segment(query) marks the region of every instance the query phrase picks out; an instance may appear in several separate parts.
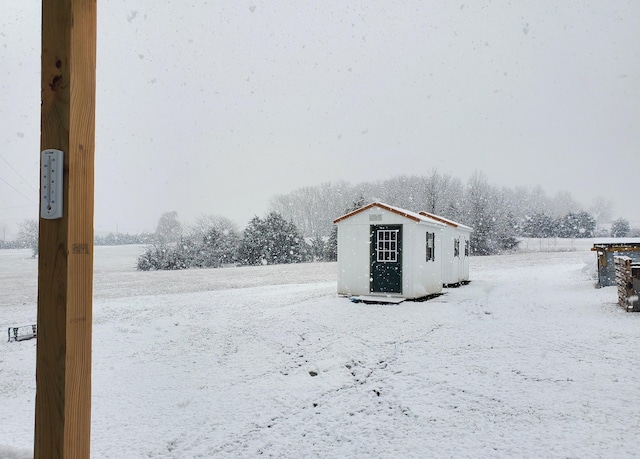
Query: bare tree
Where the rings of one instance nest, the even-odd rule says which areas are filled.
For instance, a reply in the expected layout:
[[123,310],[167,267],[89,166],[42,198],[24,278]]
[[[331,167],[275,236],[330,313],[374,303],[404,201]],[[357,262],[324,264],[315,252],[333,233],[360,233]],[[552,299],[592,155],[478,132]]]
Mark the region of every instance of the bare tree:
[[238,225],[234,222],[226,217],[215,215],[203,215],[197,219],[195,223],[189,228],[190,235],[196,235],[199,237],[206,235],[212,228],[223,234],[239,234]]
[[182,226],[178,219],[178,215],[176,211],[172,211],[170,212],[166,212],[162,214],[157,224],[156,233],[157,242],[161,244],[165,244],[177,242],[180,238],[182,234]]
[[300,232],[306,237],[327,236],[331,233],[333,220],[341,215],[343,210],[354,198],[357,192],[353,187],[345,182],[337,182],[333,183],[325,183],[315,187],[303,187],[285,195],[277,195],[271,199],[269,208],[270,212],[274,212],[282,216],[285,220],[293,222]]
[[602,196],[598,196],[592,200],[589,211],[596,221],[596,233],[602,232],[602,225],[606,224],[611,222],[613,216],[614,204],[612,200]]
[[568,191],[559,191],[554,197],[551,202],[551,216],[558,218],[562,217],[570,213],[582,210],[580,204],[575,201],[572,196]]

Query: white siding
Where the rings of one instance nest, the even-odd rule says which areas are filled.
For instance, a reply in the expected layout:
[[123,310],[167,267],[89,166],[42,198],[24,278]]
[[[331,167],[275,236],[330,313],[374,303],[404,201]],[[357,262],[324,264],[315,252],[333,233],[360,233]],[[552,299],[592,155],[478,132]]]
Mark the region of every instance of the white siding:
[[[461,261],[461,265],[459,275],[460,281],[467,281],[470,279],[469,274],[470,248],[470,230],[460,230],[461,234],[461,254],[462,256]],[[465,244],[469,244],[469,251],[468,255],[465,255]]]
[[454,241],[458,235],[452,226],[448,226],[443,229],[442,248],[442,256],[441,260],[442,268],[442,281],[444,285],[458,283],[458,272],[459,268],[458,264],[459,260],[454,255]]
[[[410,250],[406,251],[405,264],[407,270],[411,270],[412,284],[406,286],[412,290],[407,292],[407,296],[417,298],[441,292],[442,288],[441,269],[440,263],[441,255],[441,228],[433,227],[429,225],[415,223],[414,226],[413,236],[410,244]],[[426,261],[426,232],[435,233],[435,260],[431,261]]]
[[338,224],[338,293],[344,295],[359,295],[369,293],[370,277],[369,261],[370,257],[369,228],[369,224]]

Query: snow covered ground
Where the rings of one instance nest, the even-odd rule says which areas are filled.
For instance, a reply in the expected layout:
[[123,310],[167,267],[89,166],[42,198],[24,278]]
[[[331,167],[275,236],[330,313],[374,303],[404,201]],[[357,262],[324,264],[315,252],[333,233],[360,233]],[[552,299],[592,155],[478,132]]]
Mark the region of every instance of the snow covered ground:
[[[399,305],[358,305],[336,295],[336,264],[329,263],[165,272],[136,272],[133,266],[143,247],[95,247],[92,436],[92,458],[323,457],[437,457],[640,457],[640,314],[627,313],[617,306],[615,288],[594,289],[595,255],[587,250],[592,241],[583,241],[545,253],[550,247],[528,247],[518,254],[471,259],[472,283],[426,302],[405,302]],[[35,340],[14,343],[0,342],[0,457],[31,457],[35,388]],[[0,251],[0,328],[35,322],[37,261],[30,258],[30,251]]]

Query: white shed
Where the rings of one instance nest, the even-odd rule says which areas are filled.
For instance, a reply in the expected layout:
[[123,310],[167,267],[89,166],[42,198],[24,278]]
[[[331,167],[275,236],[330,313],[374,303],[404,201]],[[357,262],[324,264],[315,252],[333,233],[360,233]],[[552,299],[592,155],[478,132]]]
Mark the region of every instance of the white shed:
[[444,286],[453,286],[468,282],[469,278],[470,238],[472,228],[445,218],[426,212],[419,212],[419,214],[437,221],[444,223],[446,227],[443,232],[442,241],[442,279]]
[[338,229],[338,294],[352,296],[367,295],[415,299],[441,292],[443,284],[441,266],[441,238],[446,225],[426,216],[378,202],[374,202],[339,218],[334,221]]

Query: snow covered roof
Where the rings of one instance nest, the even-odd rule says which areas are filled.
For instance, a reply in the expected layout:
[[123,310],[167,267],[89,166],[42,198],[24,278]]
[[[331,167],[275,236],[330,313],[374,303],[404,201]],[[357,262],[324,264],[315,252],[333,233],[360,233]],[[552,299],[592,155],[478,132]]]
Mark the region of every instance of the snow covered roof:
[[593,241],[594,245],[616,245],[629,244],[640,245],[640,238],[620,238],[606,237],[604,238],[600,237],[598,238],[594,238]]
[[434,214],[423,211],[420,211],[419,214],[430,218],[437,221],[441,222],[449,226],[462,229],[464,230],[473,231],[472,228],[457,222],[448,219]]
[[440,226],[444,226],[445,223],[424,215],[404,209],[379,202],[373,202],[367,205],[342,216],[333,221],[334,225],[338,223],[366,210],[376,207],[380,208],[407,218],[416,222],[422,222],[434,224]]
[[591,250],[596,251],[600,250],[609,252],[614,251],[640,251],[640,238],[603,238],[595,241]]

